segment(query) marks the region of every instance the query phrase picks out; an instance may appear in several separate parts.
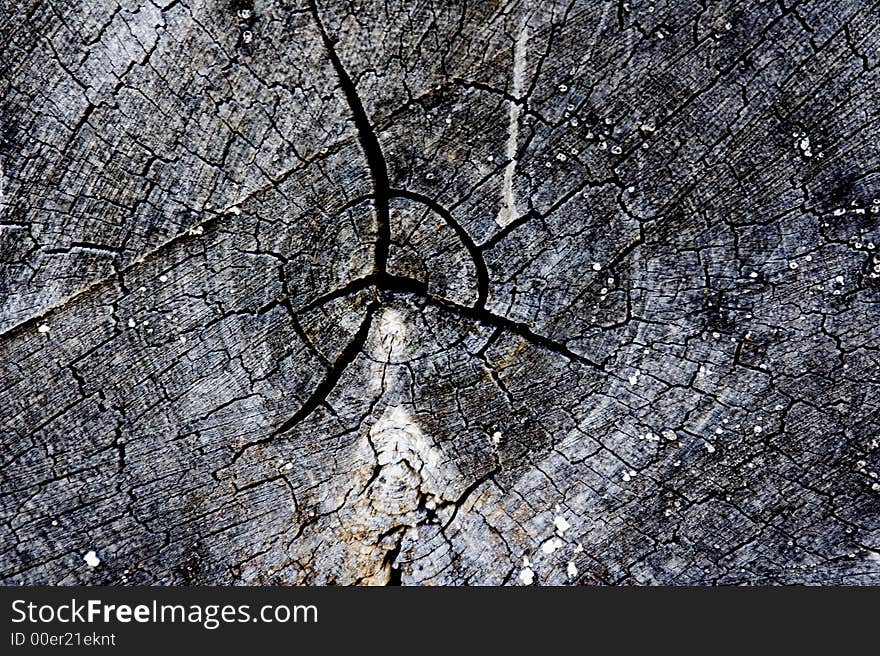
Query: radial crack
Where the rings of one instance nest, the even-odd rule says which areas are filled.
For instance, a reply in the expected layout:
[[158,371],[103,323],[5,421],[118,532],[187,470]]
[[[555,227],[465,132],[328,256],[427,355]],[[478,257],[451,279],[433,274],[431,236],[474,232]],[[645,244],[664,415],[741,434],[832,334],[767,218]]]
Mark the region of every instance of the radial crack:
[[334,40],[329,37],[321,19],[315,0],[310,0],[310,8],[348,104],[358,133],[359,140],[364,151],[371,174],[377,215],[377,238],[374,258],[376,272],[386,272],[391,240],[389,198],[390,185],[386,162],[377,137],[358,94],[354,83],[336,53]]
[[367,339],[377,305],[375,302],[367,306],[365,316],[358,330],[335,361],[322,382],[317,386],[312,394],[298,411],[275,430],[274,435],[288,431],[308,416],[322,403],[333,390],[346,369],[354,360],[361,350]]

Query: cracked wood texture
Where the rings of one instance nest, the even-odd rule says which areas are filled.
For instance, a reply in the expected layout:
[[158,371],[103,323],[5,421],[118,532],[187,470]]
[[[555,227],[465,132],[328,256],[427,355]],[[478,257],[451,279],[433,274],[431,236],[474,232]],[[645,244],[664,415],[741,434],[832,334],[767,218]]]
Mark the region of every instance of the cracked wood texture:
[[878,448],[880,215],[880,5],[869,0],[689,1],[111,0],[5,0],[0,8],[0,580],[7,584],[880,584],[880,452]]

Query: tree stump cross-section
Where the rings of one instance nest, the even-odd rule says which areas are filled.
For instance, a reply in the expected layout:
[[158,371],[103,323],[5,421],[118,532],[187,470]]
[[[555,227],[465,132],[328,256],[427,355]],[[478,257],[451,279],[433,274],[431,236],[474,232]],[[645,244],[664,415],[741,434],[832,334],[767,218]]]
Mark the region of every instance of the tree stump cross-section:
[[529,2],[266,0],[23,0],[0,9],[0,452],[0,581],[9,584],[880,584],[880,357],[880,133],[880,6],[853,1],[723,2],[580,0]]

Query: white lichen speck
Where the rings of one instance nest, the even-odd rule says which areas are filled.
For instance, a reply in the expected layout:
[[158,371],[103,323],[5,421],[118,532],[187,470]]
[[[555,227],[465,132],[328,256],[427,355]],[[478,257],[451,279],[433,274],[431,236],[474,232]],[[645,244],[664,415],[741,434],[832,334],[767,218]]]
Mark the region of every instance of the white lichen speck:
[[570,527],[569,523],[564,517],[560,516],[556,516],[553,522],[556,529],[559,535],[563,535]]

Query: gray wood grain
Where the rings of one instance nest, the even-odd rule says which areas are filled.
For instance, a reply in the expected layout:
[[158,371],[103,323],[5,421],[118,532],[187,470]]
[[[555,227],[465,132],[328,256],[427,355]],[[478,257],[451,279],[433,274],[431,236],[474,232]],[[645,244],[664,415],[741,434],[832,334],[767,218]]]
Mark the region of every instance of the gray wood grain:
[[5,584],[645,584],[880,584],[880,452],[878,448],[880,137],[880,4],[855,0],[704,2],[495,2],[211,0],[27,1],[0,4],[0,574]]

